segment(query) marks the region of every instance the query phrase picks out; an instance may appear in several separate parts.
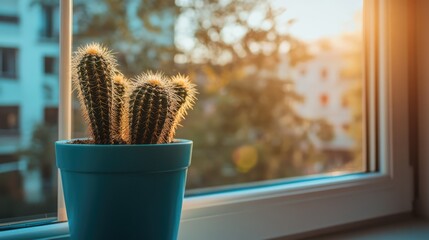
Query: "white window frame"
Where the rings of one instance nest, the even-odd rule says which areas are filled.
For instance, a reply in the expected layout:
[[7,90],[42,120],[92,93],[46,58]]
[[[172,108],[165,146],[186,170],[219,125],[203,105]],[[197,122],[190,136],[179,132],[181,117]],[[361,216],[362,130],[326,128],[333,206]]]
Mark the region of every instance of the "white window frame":
[[[366,94],[367,130],[368,134],[366,142],[368,146],[369,170],[379,170],[374,172],[279,185],[186,198],[184,202],[179,238],[188,240],[197,239],[264,239],[294,235],[345,224],[412,211],[413,191],[413,173],[409,158],[408,99],[408,55],[407,22],[407,0],[365,0],[365,20],[367,49],[369,55],[366,60]],[[72,0],[61,0],[61,7],[60,102],[59,135],[60,139],[71,139],[71,91],[70,76]],[[0,239],[11,239],[62,236],[68,232],[67,222],[51,225],[0,232]],[[61,182],[59,182],[59,198],[58,217],[62,222],[66,220],[64,203],[62,193]]]

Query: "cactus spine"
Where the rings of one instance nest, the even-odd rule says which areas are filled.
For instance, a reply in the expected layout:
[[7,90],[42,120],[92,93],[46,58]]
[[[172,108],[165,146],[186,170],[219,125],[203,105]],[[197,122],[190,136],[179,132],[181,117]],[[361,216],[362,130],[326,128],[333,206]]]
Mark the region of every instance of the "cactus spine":
[[129,128],[131,129],[130,136],[130,144],[161,143],[166,142],[166,139],[162,137],[171,129],[172,119],[171,113],[173,108],[176,107],[177,101],[172,93],[171,88],[165,78],[160,74],[145,73],[139,76],[135,81],[136,82],[134,87],[130,94],[129,107]]
[[82,48],[79,48],[74,59],[73,65],[74,67],[74,78],[75,86],[78,90],[78,95],[82,103],[84,117],[89,124],[89,130],[95,144],[110,144],[112,141],[111,122],[112,84],[112,77],[115,66],[115,62],[109,51],[103,47],[97,44],[89,44]]

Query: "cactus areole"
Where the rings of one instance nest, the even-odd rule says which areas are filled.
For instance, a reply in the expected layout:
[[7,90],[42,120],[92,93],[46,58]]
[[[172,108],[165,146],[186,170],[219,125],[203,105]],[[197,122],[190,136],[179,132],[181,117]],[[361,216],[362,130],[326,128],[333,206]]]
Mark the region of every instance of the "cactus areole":
[[73,56],[72,76],[74,88],[77,92],[83,115],[88,127],[89,137],[84,139],[63,140],[56,142],[56,161],[61,174],[71,239],[123,239],[125,235],[135,239],[177,239],[187,171],[191,161],[192,141],[173,138],[180,122],[194,104],[196,92],[195,87],[186,76],[179,74],[170,78],[161,73],[145,72],[129,80],[118,70],[116,60],[109,50],[99,44],[93,43],[79,48]]

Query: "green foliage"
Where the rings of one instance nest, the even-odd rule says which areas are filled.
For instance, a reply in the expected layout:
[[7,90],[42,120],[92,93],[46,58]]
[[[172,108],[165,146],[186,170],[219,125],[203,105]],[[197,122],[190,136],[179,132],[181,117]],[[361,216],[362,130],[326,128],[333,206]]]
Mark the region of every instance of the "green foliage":
[[[74,35],[74,42],[80,44],[86,43],[89,38],[101,42],[118,50],[122,55],[118,55],[118,60],[121,64],[121,71],[126,74],[135,75],[141,73],[141,69],[163,69],[164,72],[173,73],[172,63],[177,50],[171,44],[159,43],[163,40],[173,38],[175,20],[166,24],[165,20],[172,19],[178,15],[179,9],[174,0],[143,0],[135,1],[113,0],[92,0],[90,1],[74,1],[74,19],[79,27]],[[135,10],[127,11],[128,4],[135,4]],[[129,24],[139,22],[139,26]],[[139,65],[133,64],[134,61],[139,61]],[[160,35],[163,37],[157,38],[152,38]],[[103,9],[103,11],[98,11],[98,9]]]
[[[78,49],[73,60],[73,79],[79,95],[84,117],[88,123],[92,142],[96,144],[119,144],[123,143],[138,144],[171,143],[176,128],[188,109],[192,107],[195,99],[195,92],[194,85],[189,83],[188,78],[180,75],[175,76],[171,80],[158,73],[154,74],[150,72],[140,75],[133,81],[129,83],[116,68],[116,61],[107,49],[95,43],[93,43]],[[86,143],[79,141],[75,143]]]

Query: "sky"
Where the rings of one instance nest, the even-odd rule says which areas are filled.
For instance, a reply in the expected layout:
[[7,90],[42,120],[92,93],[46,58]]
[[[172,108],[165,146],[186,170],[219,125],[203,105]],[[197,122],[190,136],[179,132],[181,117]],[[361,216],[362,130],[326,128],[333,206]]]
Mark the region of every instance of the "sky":
[[362,13],[363,5],[363,0],[272,0],[274,6],[282,7],[286,9],[285,18],[289,19],[294,18],[296,21],[289,30],[292,35],[306,41],[316,40],[325,37],[337,36],[344,32],[350,32],[359,29],[356,23],[356,19],[357,15]]
[[[362,14],[363,6],[363,0],[269,0],[275,8],[281,8],[286,10],[279,20],[283,22],[291,19],[295,20],[294,24],[287,30],[293,36],[307,42],[311,42],[323,38],[329,38],[336,37],[346,32],[354,32],[360,28],[357,21],[359,14]],[[192,36],[192,27],[193,23],[189,21],[186,17],[182,17],[177,21],[176,30],[176,44],[181,48],[191,50],[194,45],[194,40]],[[259,22],[256,13],[253,22]],[[230,35],[233,37],[234,33]],[[181,1],[186,2],[186,0]]]

